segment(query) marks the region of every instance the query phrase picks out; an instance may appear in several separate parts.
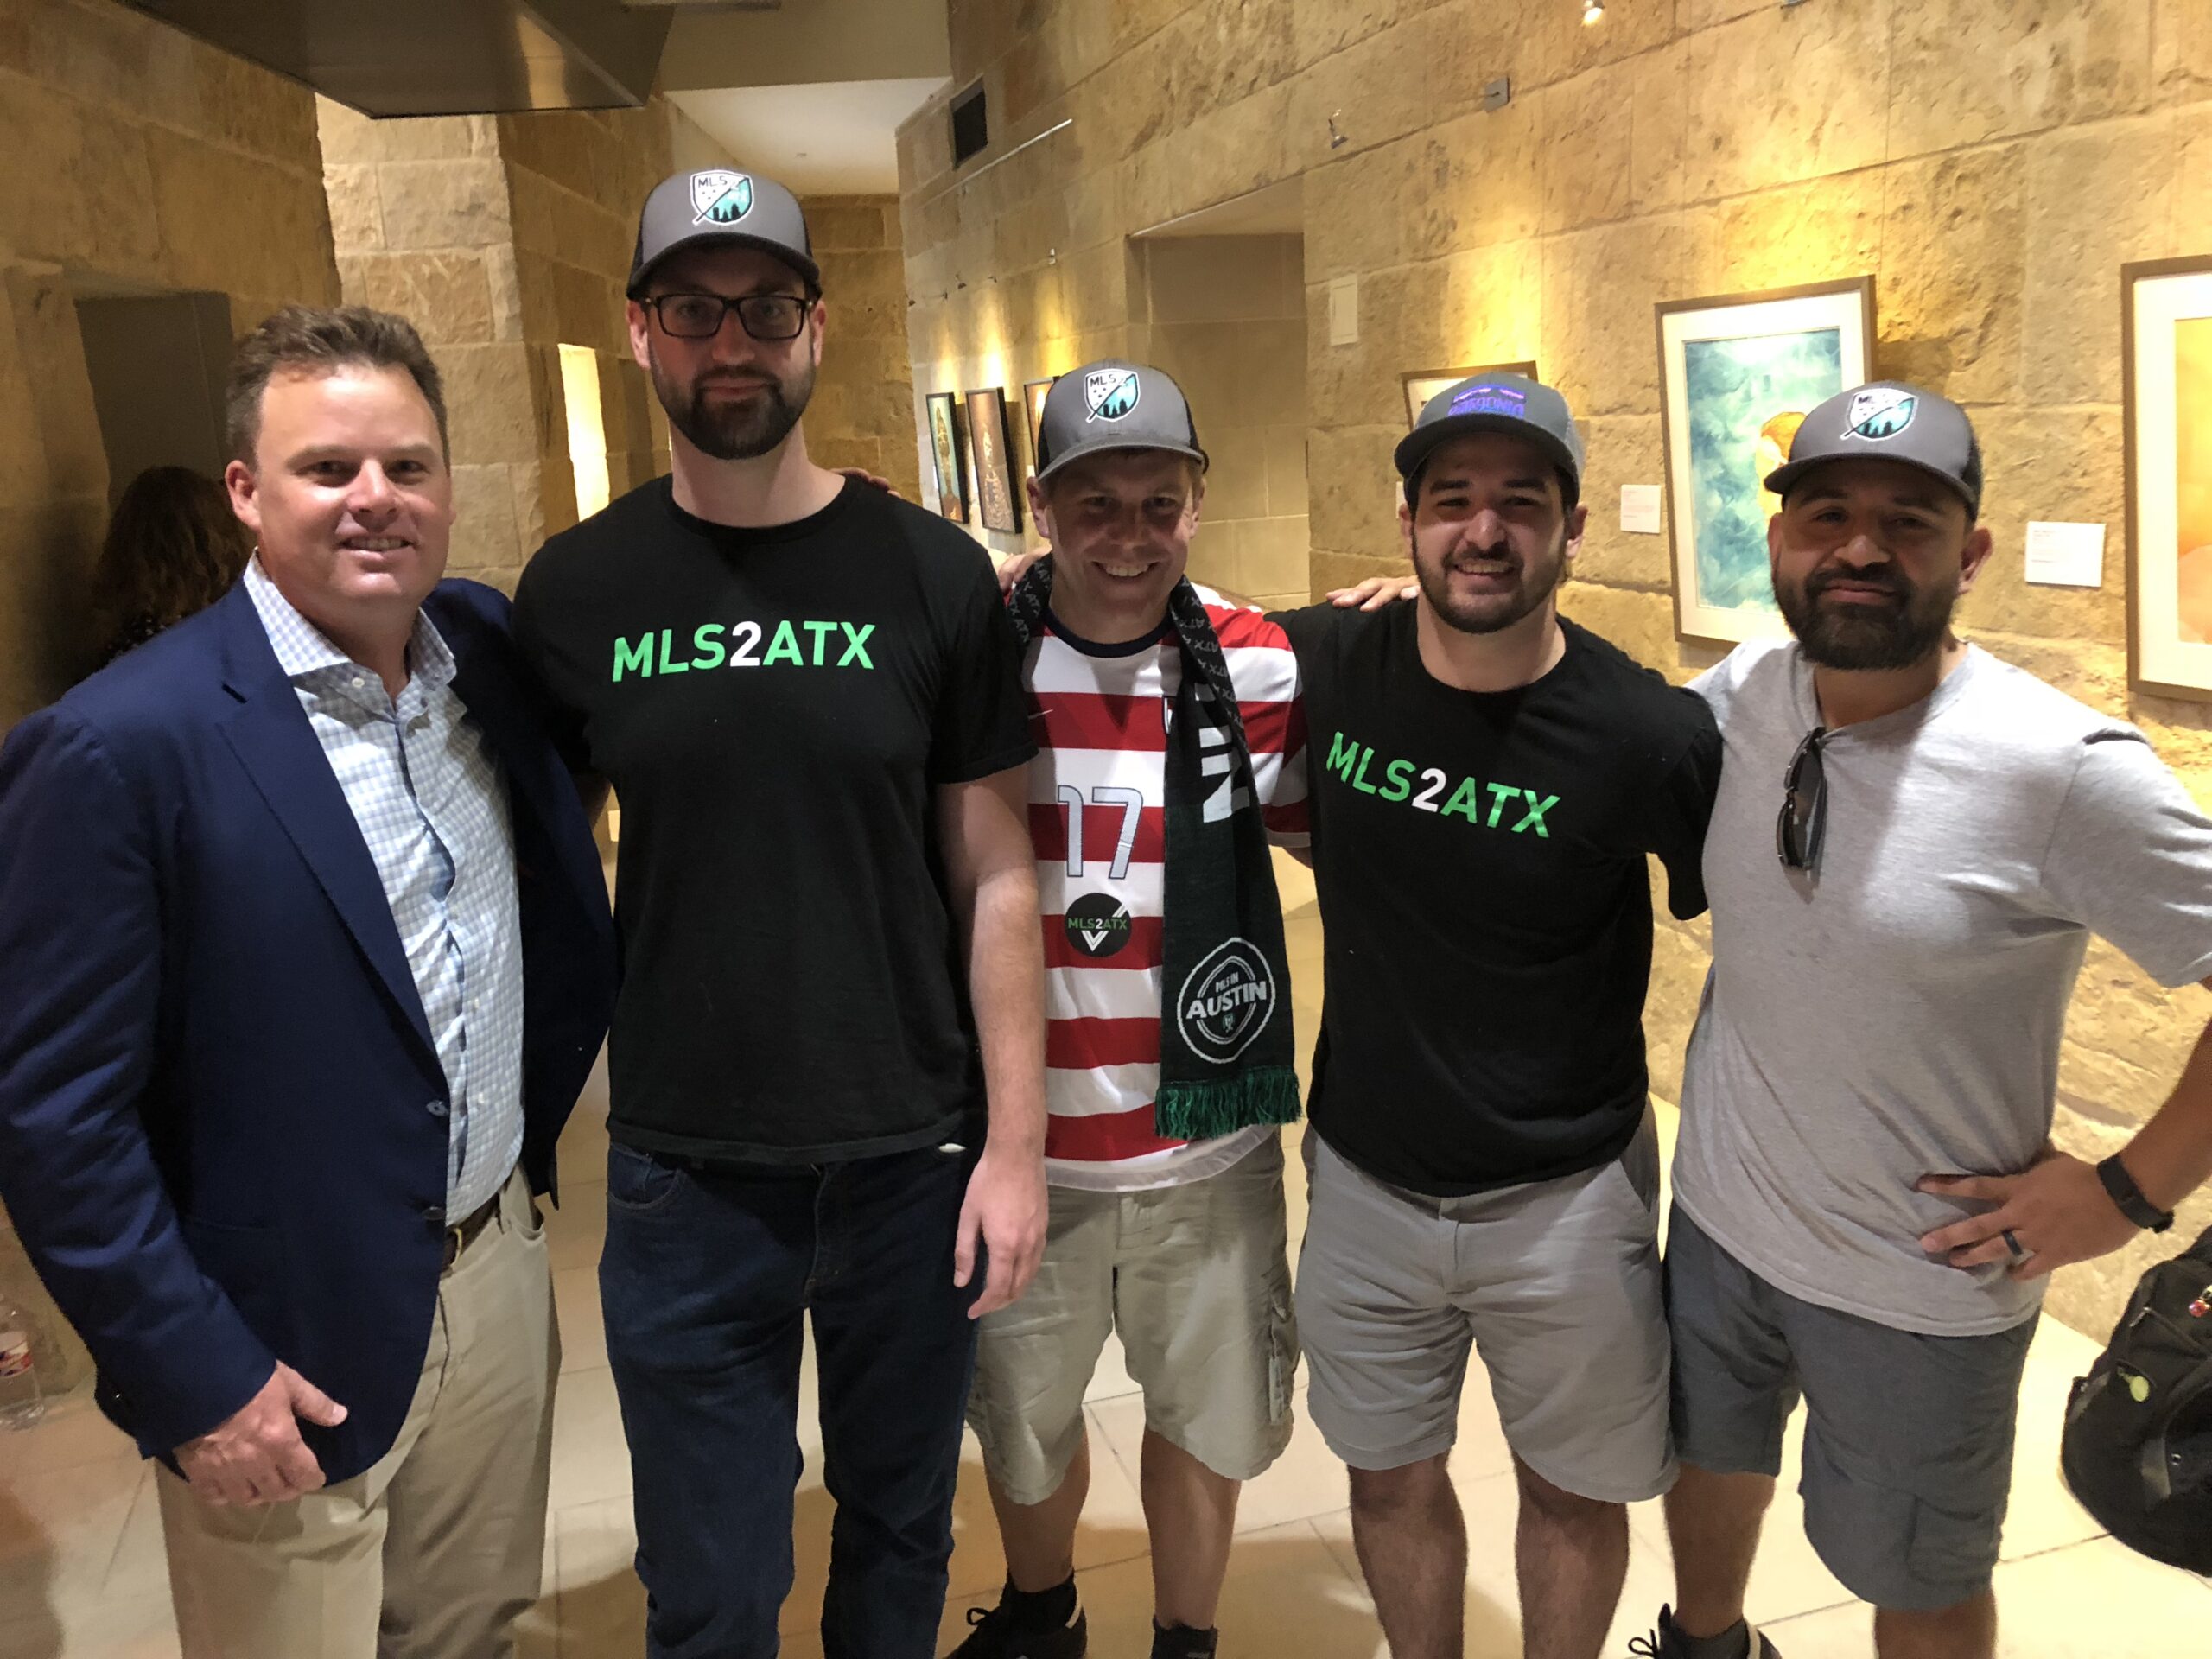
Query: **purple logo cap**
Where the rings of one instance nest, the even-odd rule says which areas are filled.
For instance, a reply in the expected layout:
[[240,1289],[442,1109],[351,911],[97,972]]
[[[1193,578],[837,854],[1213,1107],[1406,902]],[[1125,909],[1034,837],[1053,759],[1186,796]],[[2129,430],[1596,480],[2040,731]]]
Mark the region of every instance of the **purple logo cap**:
[[1464,388],[1453,398],[1446,412],[1448,417],[1474,414],[1491,414],[1517,420],[1527,420],[1527,394],[1515,388],[1485,384],[1475,384]]

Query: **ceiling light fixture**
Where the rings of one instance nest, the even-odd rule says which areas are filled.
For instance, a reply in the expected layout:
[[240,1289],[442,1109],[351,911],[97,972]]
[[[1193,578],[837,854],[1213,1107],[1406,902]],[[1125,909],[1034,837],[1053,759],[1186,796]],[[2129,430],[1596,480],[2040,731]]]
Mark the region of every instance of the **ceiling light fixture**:
[[1586,26],[1593,25],[1601,21],[1605,15],[1605,7],[1601,0],[1589,0],[1583,10],[1582,21]]

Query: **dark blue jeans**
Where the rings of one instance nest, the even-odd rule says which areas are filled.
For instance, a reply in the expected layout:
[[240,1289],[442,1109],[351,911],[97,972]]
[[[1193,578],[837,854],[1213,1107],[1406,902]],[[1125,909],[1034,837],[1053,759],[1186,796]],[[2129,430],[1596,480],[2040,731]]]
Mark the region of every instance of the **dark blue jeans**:
[[931,1659],[946,1591],[951,1508],[976,1336],[966,1313],[983,1275],[962,1290],[952,1286],[954,1233],[974,1154],[929,1149],[830,1165],[701,1169],[680,1166],[618,1145],[610,1151],[607,1240],[600,1271],[607,1348],[632,1462],[639,1573],[648,1595],[647,1654],[656,1659],[767,1659],[779,1652],[778,1613],[793,1583],[793,1498],[803,1461],[797,1437],[803,1315],[813,1319],[826,1485],[836,1506],[821,1632],[826,1659]]

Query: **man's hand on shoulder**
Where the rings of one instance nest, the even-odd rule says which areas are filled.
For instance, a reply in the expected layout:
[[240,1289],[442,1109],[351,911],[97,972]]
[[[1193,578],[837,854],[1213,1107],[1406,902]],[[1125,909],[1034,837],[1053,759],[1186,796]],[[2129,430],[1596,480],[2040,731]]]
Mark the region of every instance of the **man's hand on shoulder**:
[[219,1505],[257,1506],[285,1502],[324,1485],[324,1473],[300,1436],[298,1418],[327,1427],[344,1422],[347,1411],[280,1361],[267,1382],[244,1407],[216,1428],[176,1448],[177,1464],[194,1491],[202,1500]]
[[1393,604],[1414,600],[1420,592],[1416,582],[1400,577],[1373,576],[1348,588],[1331,590],[1325,595],[1330,603],[1339,608],[1353,608],[1370,613],[1384,609]]
[[899,492],[888,479],[862,467],[850,467],[829,469],[846,478],[870,486],[887,494],[901,499]]
[[996,574],[1001,593],[1009,593],[1023,575],[1038,563],[1051,555],[1051,547],[1009,556],[997,565]]

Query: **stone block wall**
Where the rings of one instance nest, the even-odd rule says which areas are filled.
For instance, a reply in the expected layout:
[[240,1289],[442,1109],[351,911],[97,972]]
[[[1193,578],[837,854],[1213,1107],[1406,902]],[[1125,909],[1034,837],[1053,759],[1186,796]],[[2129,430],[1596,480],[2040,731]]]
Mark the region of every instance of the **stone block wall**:
[[565,438],[557,467],[543,466],[541,433],[558,401],[557,364],[550,384],[527,340],[506,164],[500,152],[499,123],[490,116],[372,120],[327,99],[316,99],[331,221],[346,301],[400,314],[415,324],[441,367],[448,402],[456,510],[450,569],[511,589],[524,560],[542,537],[548,484],[554,491],[554,517],[573,522],[573,489],[567,489]]
[[823,364],[804,423],[810,454],[819,464],[834,467],[861,467],[887,479],[908,500],[921,501],[921,475],[913,439],[916,404],[906,337],[906,297],[899,201],[894,195],[807,197],[803,203],[829,308]]
[[1281,235],[1159,238],[1141,244],[1147,327],[1136,355],[1173,377],[1190,401],[1210,463],[1201,525],[1191,549],[1192,577],[1272,607],[1304,604],[1309,583],[1306,475],[1306,305],[1301,238]]
[[[534,372],[558,393],[557,344],[588,346],[598,354],[602,423],[606,433],[610,488],[616,497],[666,470],[666,437],[648,381],[630,354],[623,300],[640,207],[651,188],[671,172],[671,120],[683,118],[658,97],[640,110],[540,112],[498,118],[499,144],[507,166],[514,213],[513,233],[524,314],[524,335],[531,348]],[[567,478],[566,435],[556,396],[553,425],[539,429],[548,466]],[[525,560],[543,536],[575,522],[573,492],[521,550]]]
[[[1961,609],[1965,631],[1989,649],[2142,726],[2203,802],[2212,805],[2212,707],[2128,696],[2125,679],[2119,270],[2124,261],[2212,251],[2212,29],[2201,0],[1611,0],[1593,28],[1567,3],[1509,6],[1494,0],[1076,0],[1046,10],[1013,0],[967,0],[951,10],[955,87],[983,79],[999,143],[956,175],[942,99],[921,110],[900,132],[901,189],[918,384],[996,357],[1030,376],[1127,346],[1141,315],[1130,233],[1286,178],[1303,178],[1310,512],[1314,589],[1401,566],[1388,507],[1390,449],[1403,427],[1400,372],[1442,364],[1534,359],[1582,415],[1592,451],[1592,526],[1566,610],[1678,679],[1709,660],[1674,639],[1665,539],[1620,532],[1617,486],[1663,479],[1654,303],[1873,273],[1878,282],[1876,372],[1912,378],[1969,404],[1988,449],[1997,563]],[[2083,972],[2065,1044],[2058,1140],[2088,1156],[2114,1146],[2164,1097],[2212,1005],[2200,988],[2165,994],[2101,946]],[[1662,929],[1648,1020],[1656,1090],[1672,1096],[1707,952],[1700,927]],[[2113,543],[2102,589],[2028,588],[2020,544],[2029,518],[2103,520]],[[2053,1312],[2101,1335],[2124,1285],[2163,1246],[2149,1243],[2058,1277]],[[1325,289],[1345,276],[1359,282],[1359,340],[1330,345]],[[1074,124],[985,173],[978,168],[1065,118]],[[1483,86],[1510,77],[1511,102],[1486,111]],[[2212,1198],[2199,1198],[2186,1219],[2212,1223]]]

